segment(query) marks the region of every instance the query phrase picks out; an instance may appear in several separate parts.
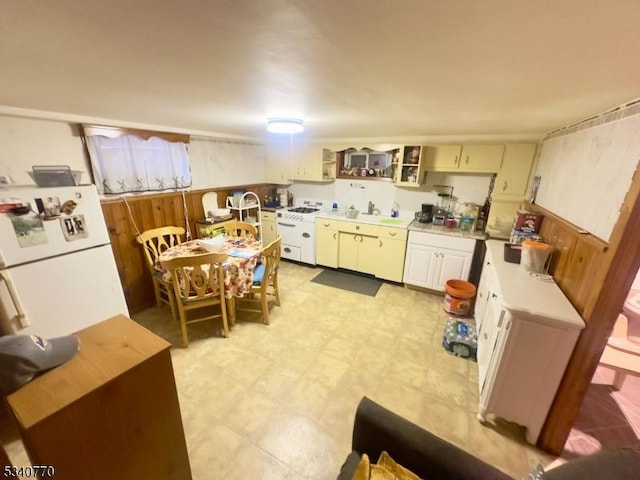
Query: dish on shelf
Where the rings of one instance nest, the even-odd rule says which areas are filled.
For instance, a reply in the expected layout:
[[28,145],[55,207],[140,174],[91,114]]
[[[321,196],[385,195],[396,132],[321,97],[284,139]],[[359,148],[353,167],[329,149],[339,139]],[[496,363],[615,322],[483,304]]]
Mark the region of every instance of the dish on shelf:
[[209,217],[222,217],[227,216],[231,213],[229,208],[213,208],[207,212]]
[[226,215],[220,216],[210,216],[206,218],[207,221],[212,222],[217,222],[225,220],[229,220],[233,218],[234,217],[230,214]]

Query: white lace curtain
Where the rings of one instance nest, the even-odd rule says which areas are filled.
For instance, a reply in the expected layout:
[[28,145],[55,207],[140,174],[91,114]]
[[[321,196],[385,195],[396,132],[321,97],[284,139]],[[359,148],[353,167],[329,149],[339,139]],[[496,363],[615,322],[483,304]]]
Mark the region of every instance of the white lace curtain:
[[133,192],[158,191],[188,188],[192,182],[186,143],[168,141],[157,137],[144,139],[134,135],[125,135],[113,138],[99,135],[86,137],[95,183],[100,194],[115,194]]

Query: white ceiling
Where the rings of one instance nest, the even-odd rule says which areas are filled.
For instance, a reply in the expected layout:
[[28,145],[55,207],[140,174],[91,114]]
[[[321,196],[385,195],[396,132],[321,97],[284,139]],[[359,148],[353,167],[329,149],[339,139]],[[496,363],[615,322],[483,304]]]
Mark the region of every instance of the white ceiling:
[[111,120],[113,124],[162,126],[172,130],[257,138],[263,135],[266,117],[280,115],[304,117],[308,136],[320,138],[409,137],[453,135],[539,135],[640,97],[640,0],[183,0],[179,1],[157,0],[1,0],[0,5],[0,103],[3,113],[28,109]]

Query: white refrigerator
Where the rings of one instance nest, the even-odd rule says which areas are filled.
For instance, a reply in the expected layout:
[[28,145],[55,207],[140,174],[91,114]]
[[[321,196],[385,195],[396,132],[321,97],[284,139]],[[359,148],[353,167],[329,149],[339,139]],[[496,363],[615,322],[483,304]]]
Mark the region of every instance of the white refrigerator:
[[1,187],[0,192],[0,334],[32,334],[47,339],[72,333],[118,314],[129,315],[113,254],[97,191],[94,185],[67,187]]

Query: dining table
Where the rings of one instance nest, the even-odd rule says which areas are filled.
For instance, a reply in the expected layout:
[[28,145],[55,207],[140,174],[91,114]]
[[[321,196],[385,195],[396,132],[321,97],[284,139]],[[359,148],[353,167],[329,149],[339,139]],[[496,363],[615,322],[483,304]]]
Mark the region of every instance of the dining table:
[[251,291],[255,269],[261,257],[262,243],[254,238],[246,237],[225,236],[225,241],[212,251],[208,251],[195,240],[187,241],[166,249],[159,256],[155,267],[163,273],[163,280],[171,282],[171,272],[162,268],[161,262],[180,256],[192,256],[210,253],[225,253],[229,256],[223,264],[224,280],[224,295],[227,307],[227,312],[232,325],[235,320],[235,299],[243,297]]

